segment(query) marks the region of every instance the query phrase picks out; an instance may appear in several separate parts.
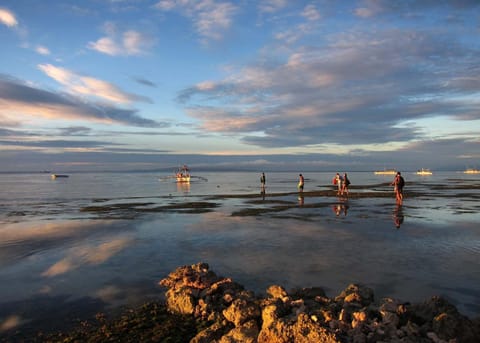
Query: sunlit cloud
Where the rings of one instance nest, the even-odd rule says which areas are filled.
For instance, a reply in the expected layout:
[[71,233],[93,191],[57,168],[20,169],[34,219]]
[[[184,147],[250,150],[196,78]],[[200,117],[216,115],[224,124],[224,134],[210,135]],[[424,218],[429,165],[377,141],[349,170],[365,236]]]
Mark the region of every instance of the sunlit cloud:
[[270,148],[328,143],[333,144],[378,144],[384,142],[406,142],[413,139],[421,139],[424,133],[416,126],[399,126],[402,122],[429,117],[445,115],[459,119],[478,119],[478,103],[472,98],[459,102],[452,98],[451,93],[467,89],[471,92],[480,91],[477,79],[470,77],[468,71],[476,68],[475,54],[466,46],[453,42],[455,49],[445,49],[445,42],[432,34],[409,31],[392,30],[373,34],[366,32],[339,34],[329,38],[330,44],[317,47],[298,48],[287,58],[285,63],[278,63],[278,56],[272,56],[272,63],[266,62],[264,56],[257,65],[229,69],[230,74],[222,80],[200,82],[180,93],[178,99],[187,105],[187,114],[199,120],[203,129],[214,132],[227,132],[245,133],[244,142]]
[[[61,93],[55,93],[37,88],[0,74],[0,122],[20,123],[22,119],[33,118],[77,120],[84,120],[105,123],[117,123],[137,126],[164,127],[168,123],[160,123],[138,116],[136,110],[119,108],[105,104],[87,102],[77,97]],[[87,80],[85,88],[90,88],[89,92],[93,91],[104,92],[103,96],[118,97],[126,101],[128,100],[128,94],[115,92],[115,88],[103,82],[98,83]],[[45,70],[62,83],[69,85],[70,80],[75,82],[79,78],[65,69],[45,66]],[[81,79],[80,84],[85,80]]]
[[131,56],[142,55],[148,52],[150,48],[154,45],[154,41],[150,36],[134,30],[128,30],[120,33],[116,26],[112,22],[107,22],[104,26],[104,31],[106,32],[107,36],[98,39],[97,41],[88,43],[88,48],[99,52],[105,54],[113,56]]
[[54,66],[50,64],[40,64],[37,68],[50,77],[66,87],[68,91],[73,94],[97,97],[111,101],[126,104],[136,101],[145,101],[149,102],[149,100],[144,97],[128,93],[121,90],[112,84],[105,81],[86,76],[79,75],[65,68]]
[[226,32],[232,24],[232,19],[237,11],[237,7],[231,2],[224,2],[212,0],[163,0],[158,2],[155,6],[158,10],[165,11],[178,11],[183,15],[191,19],[196,30],[200,37],[206,41],[213,40],[221,40]]
[[15,14],[7,9],[3,8],[0,7],[0,23],[7,26],[8,27],[14,27],[18,25],[18,23]]

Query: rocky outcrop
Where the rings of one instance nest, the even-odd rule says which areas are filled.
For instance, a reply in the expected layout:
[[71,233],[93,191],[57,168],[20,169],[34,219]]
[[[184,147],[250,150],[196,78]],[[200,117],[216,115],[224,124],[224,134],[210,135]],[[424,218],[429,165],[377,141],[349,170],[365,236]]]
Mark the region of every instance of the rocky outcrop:
[[277,285],[270,286],[266,291],[266,296],[260,297],[229,278],[220,277],[210,270],[207,263],[199,263],[194,265],[179,267],[159,283],[166,288],[166,303],[169,310],[177,313],[191,315],[209,325],[189,342],[195,343],[212,342],[225,343],[244,342],[259,343],[276,342],[280,343],[299,342],[353,342],[357,343],[380,342],[478,342],[480,335],[479,320],[474,322],[459,313],[455,307],[442,298],[434,297],[421,304],[411,304],[388,298],[382,299],[378,304],[374,300],[374,293],[370,288],[356,284],[350,285],[336,297],[330,299],[321,288],[307,288],[288,291]]

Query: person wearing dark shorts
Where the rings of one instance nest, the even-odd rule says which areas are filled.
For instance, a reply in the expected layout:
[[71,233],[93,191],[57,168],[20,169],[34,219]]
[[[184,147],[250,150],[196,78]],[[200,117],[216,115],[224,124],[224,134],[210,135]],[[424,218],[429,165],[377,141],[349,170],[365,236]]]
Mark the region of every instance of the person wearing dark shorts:
[[403,190],[405,183],[404,178],[402,177],[400,172],[397,172],[397,173],[392,183],[392,184],[394,187],[395,194],[396,196],[396,200],[398,204],[402,204],[403,200]]
[[298,188],[300,192],[303,192],[304,186],[304,178],[302,174],[299,174],[299,177]]

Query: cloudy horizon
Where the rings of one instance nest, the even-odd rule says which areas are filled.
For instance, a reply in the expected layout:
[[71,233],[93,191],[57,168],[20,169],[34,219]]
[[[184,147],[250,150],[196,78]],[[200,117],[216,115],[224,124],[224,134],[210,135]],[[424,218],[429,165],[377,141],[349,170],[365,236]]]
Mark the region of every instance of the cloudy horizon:
[[474,0],[418,1],[355,0],[342,2],[266,0],[237,2],[224,0],[146,0],[58,1],[49,6],[22,0],[7,0],[0,7],[0,38],[3,45],[0,74],[0,172],[56,170],[61,171],[100,171],[165,170],[184,163],[201,170],[243,170],[364,171],[388,168],[404,169],[462,170],[468,167],[480,168],[480,3]]

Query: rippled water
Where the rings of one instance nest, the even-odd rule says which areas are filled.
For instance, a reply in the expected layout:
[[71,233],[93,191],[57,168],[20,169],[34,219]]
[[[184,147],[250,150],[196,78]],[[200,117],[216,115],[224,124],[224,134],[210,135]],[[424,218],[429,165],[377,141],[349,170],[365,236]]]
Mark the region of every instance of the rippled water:
[[[296,189],[297,173],[267,173],[267,188],[265,200],[259,194],[259,173],[201,173],[208,181],[195,181],[187,185],[178,185],[160,174],[146,173],[117,174],[99,173],[95,174],[71,174],[69,178],[51,180],[48,174],[0,174],[0,281],[0,329],[8,322],[14,327],[51,326],[53,316],[67,321],[72,318],[90,316],[99,311],[109,311],[120,305],[134,305],[163,294],[157,282],[178,266],[204,261],[218,274],[230,277],[260,294],[272,283],[287,287],[323,286],[329,296],[335,296],[351,282],[361,282],[373,288],[377,297],[391,296],[407,301],[423,301],[433,295],[446,296],[464,315],[480,316],[480,204],[480,176],[457,173],[437,173],[425,178],[406,172],[406,197],[402,207],[396,206],[394,196],[340,199],[334,196],[306,196],[299,199]],[[349,173],[353,193],[391,191],[391,176],[376,176],[371,173]],[[330,173],[306,173],[305,191],[332,189]],[[253,216],[231,215],[246,210],[260,210]],[[181,205],[194,202],[202,204],[200,208],[186,209]]]

